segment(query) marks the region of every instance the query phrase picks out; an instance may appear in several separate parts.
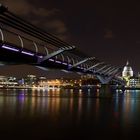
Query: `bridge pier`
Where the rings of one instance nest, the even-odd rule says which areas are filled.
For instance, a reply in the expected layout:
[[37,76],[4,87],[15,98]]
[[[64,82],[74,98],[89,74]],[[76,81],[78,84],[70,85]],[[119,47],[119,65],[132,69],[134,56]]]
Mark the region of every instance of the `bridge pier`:
[[99,92],[99,97],[111,98],[113,95],[112,90],[112,86],[111,88],[110,84],[101,84],[101,86]]

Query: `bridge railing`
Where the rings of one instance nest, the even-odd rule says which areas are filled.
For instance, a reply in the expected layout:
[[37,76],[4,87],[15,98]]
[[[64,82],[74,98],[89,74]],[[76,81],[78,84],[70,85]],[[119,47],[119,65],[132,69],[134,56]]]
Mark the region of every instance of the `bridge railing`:
[[[23,36],[16,33],[10,31],[6,29],[1,28],[0,30],[0,34],[1,42],[3,45],[9,45],[17,47],[21,50],[27,50],[34,53],[35,54],[39,54],[43,56],[47,55],[56,50],[51,48],[53,46],[49,46],[48,48],[48,45],[40,44],[30,39],[26,38]],[[65,63],[67,65],[75,65],[73,64],[77,63],[83,59],[84,58],[82,58],[71,53],[65,52],[62,54],[60,54],[54,57],[53,59],[54,63],[55,61],[60,63]],[[95,62],[95,65],[97,62],[96,58],[94,61],[90,61],[86,63],[84,63],[77,67],[82,69],[84,69],[83,70],[88,68],[92,66]],[[99,69],[103,67],[101,65],[98,69],[98,67],[94,68],[94,72],[95,71]]]
[[[45,43],[43,44],[39,44],[39,43],[25,37],[21,35],[4,28],[1,28],[0,31],[1,31],[0,33],[1,43],[4,45],[13,46],[19,48],[22,52],[22,50],[26,50],[30,52],[35,54],[39,54],[43,56],[47,55],[57,50],[57,48],[51,49],[54,47],[51,45],[46,43],[48,45],[44,45]],[[70,64],[72,65],[82,60],[82,58],[73,54],[66,52],[67,53],[60,54],[54,57],[54,61],[58,61],[59,60],[63,62],[61,63],[65,62],[67,65]],[[88,63],[90,64],[87,63],[81,64],[80,68],[86,68],[92,64],[92,62]]]
[[[23,49],[26,49],[33,52],[37,53],[41,53],[43,55],[47,55],[51,53],[61,47],[68,46],[70,46],[71,45],[67,43],[52,35],[39,29],[33,25],[32,25],[16,16],[12,13],[8,11],[8,9],[1,5],[0,18],[0,22],[5,25],[6,25],[6,27],[14,29],[14,31],[18,31],[18,34],[15,33],[5,33],[7,34],[5,38],[5,34],[3,35],[5,39],[2,41],[13,45],[17,45],[15,46],[20,47]],[[79,60],[84,58],[85,57],[81,58],[80,57],[69,53],[65,53],[65,51],[63,54],[56,56],[53,59],[57,61],[58,60],[60,59],[68,64],[72,64],[72,65],[79,61]],[[88,64],[81,64],[81,66],[86,68],[90,64],[86,63]],[[30,40],[21,35],[24,34],[25,36],[29,36],[29,38],[33,38],[33,40]],[[41,43],[41,45],[37,42],[35,41],[36,39],[40,41],[39,42],[43,42],[43,46]],[[23,32],[20,35],[19,33]],[[5,32],[4,30],[3,32]]]

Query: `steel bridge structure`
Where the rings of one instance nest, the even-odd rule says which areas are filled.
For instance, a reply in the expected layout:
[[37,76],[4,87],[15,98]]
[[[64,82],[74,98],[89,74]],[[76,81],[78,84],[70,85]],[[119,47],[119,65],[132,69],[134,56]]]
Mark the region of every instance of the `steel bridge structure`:
[[96,58],[93,56],[88,56],[79,51],[76,46],[72,45],[45,31],[22,19],[18,16],[9,11],[8,8],[0,4],[0,65],[2,65],[27,64],[35,66],[39,68],[41,68],[46,69],[44,68],[64,69],[62,70],[77,72],[83,74],[90,74],[95,76],[100,80],[102,84],[106,84],[110,82],[111,81],[113,81],[118,84],[124,84],[124,81],[119,77],[120,71],[121,73],[121,68],[101,61]]

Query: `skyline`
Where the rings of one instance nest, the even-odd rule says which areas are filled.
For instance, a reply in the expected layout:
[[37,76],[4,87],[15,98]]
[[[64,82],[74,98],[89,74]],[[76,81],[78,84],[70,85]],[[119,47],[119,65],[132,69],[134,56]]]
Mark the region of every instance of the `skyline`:
[[[19,77],[19,78],[23,77],[27,75],[33,74],[34,75],[40,76],[44,76],[48,78],[64,78],[62,77],[67,78],[80,78],[80,75],[76,73],[72,72],[67,73],[63,71],[59,70],[49,69],[46,70],[48,71],[42,70],[40,69],[30,65],[13,65],[9,66],[2,66],[0,70],[0,77],[1,75],[8,76],[12,76]],[[7,70],[13,70],[9,72]]]
[[138,3],[121,1],[103,0],[99,1],[95,0],[88,0],[84,1],[78,0],[75,1],[71,0],[0,0],[0,120],[1,128],[0,126],[1,137],[13,139],[20,139],[40,140],[44,139],[47,140],[86,139],[84,140],[99,139],[117,140],[134,139],[139,136],[140,122],[140,78],[140,67],[139,63],[140,57],[138,48],[140,44],[140,28],[139,23],[140,9]]
[[[115,65],[123,67],[128,59],[131,65],[135,72],[139,72],[140,68],[138,60],[139,60],[139,54],[138,50],[140,33],[139,35],[140,30],[138,17],[140,12],[136,3],[131,3],[127,2],[127,6],[125,2],[117,2],[117,3],[109,1],[99,3],[95,1],[80,2],[80,5],[77,0],[74,4],[69,1],[65,2],[65,1],[58,2],[54,0],[55,1],[47,1],[47,2],[43,0],[39,1],[35,1],[29,0],[30,1],[22,0],[21,1],[15,0],[12,1],[8,0],[2,0],[1,2],[7,6],[9,10],[22,17],[26,20],[32,23],[37,26],[39,26],[49,32],[57,36],[63,40],[68,42],[74,45],[79,49],[91,56],[95,56],[98,59],[106,62]],[[85,47],[86,49],[87,52],[85,52]]]

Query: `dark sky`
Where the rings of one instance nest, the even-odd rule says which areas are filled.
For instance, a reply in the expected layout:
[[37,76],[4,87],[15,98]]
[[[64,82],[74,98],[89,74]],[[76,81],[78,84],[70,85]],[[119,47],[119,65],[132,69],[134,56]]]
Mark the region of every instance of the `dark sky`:
[[11,11],[27,20],[36,25],[39,26],[49,32],[74,45],[87,54],[91,56],[95,56],[97,58],[113,65],[117,65],[123,67],[128,59],[135,73],[136,72],[140,71],[139,58],[140,60],[140,8],[140,4],[133,1],[117,0],[88,0],[84,1],[80,0],[1,0],[1,2],[8,6],[10,11]]

